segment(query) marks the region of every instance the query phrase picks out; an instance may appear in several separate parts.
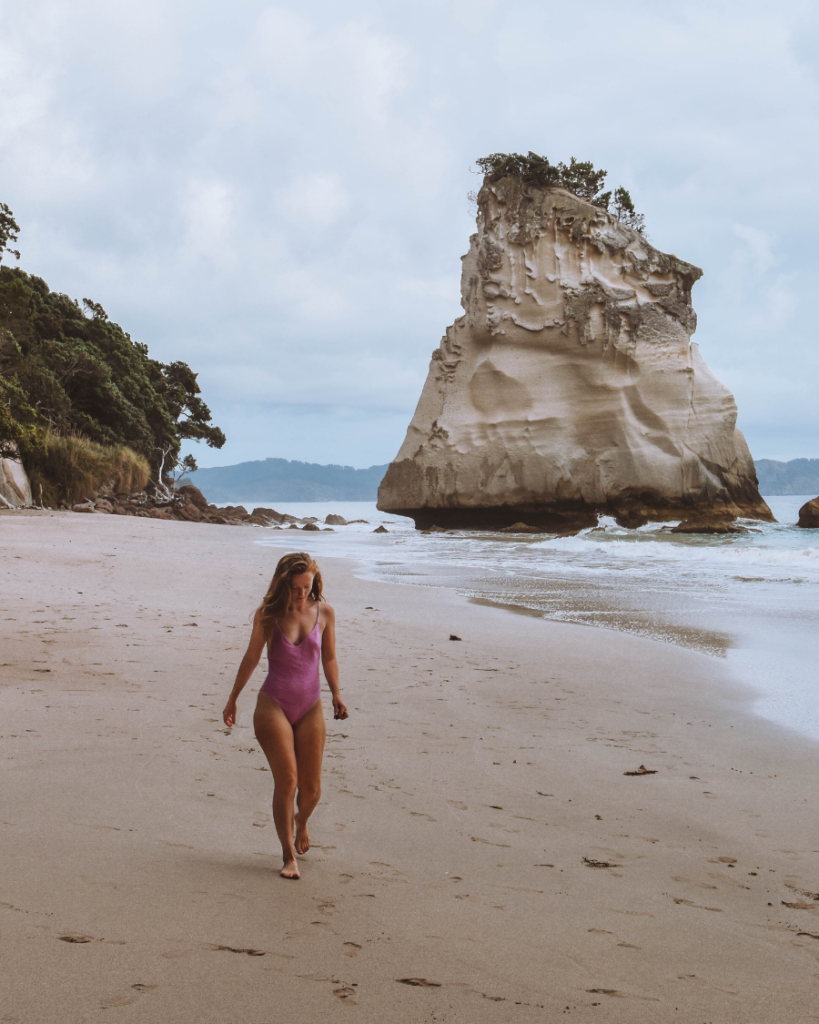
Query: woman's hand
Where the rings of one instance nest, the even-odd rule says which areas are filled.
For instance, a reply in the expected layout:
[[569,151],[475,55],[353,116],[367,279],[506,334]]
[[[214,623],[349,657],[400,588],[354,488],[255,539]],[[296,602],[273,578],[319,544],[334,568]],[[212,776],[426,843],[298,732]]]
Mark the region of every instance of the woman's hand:
[[232,727],[236,723],[237,707],[236,700],[230,697],[223,711],[223,720],[228,727]]
[[334,718],[338,720],[344,720],[348,718],[348,711],[346,706],[341,699],[339,695],[333,695],[333,700]]

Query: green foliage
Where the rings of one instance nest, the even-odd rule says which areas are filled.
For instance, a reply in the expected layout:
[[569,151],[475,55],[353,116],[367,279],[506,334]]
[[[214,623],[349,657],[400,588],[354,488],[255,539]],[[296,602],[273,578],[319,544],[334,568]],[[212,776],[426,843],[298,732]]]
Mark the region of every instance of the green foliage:
[[16,375],[0,376],[0,458],[16,457],[21,447],[31,447],[37,444],[35,425],[37,421],[37,410],[29,404],[27,393]]
[[[125,446],[147,461],[155,473],[164,459],[166,468],[175,466],[183,439],[204,440],[210,447],[221,448],[226,439],[222,431],[211,423],[211,413],[201,396],[196,374],[183,362],[162,363],[149,357],[147,346],[134,342],[118,324],[111,322],[102,306],[89,299],[82,300],[90,317],[68,296],[51,291],[43,280],[18,269],[0,266],[0,455],[18,449],[26,466],[42,453],[44,435],[81,438],[114,449]],[[16,237],[6,225],[0,237],[2,243]],[[0,212],[14,223],[8,208],[0,205]],[[49,460],[47,472],[52,472],[55,464]]]
[[[568,165],[562,162],[554,165],[545,157],[529,151],[528,155],[495,153],[475,161],[483,173],[485,183],[491,183],[507,175],[515,176],[525,183],[543,187],[561,187],[597,206],[609,211],[612,200],[612,191],[602,191],[607,174],[605,170],[595,168],[591,161],[579,161],[572,157]],[[619,187],[614,190],[614,212],[618,219],[639,231],[643,231],[644,217],[635,211],[630,195],[626,189]]]
[[621,220],[629,226],[642,233],[644,232],[644,215],[637,213],[629,192],[624,187],[617,187],[614,192],[614,211],[618,221]]
[[13,255],[19,260],[20,256],[19,251],[10,248],[8,243],[17,241],[20,228],[16,222],[10,208],[4,203],[0,203],[0,262],[2,262],[3,254],[7,251]]
[[82,502],[104,486],[110,486],[112,490],[130,492],[142,490],[150,478],[150,468],[146,459],[124,445],[101,445],[82,437],[61,435],[49,430],[37,430],[37,446],[26,446],[25,464],[31,483],[33,493],[38,495],[41,486],[45,505]]

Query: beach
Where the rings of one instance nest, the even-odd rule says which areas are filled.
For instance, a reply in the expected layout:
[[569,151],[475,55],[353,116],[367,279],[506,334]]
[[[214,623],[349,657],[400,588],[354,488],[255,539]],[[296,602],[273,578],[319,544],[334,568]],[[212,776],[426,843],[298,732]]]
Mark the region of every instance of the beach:
[[[15,1024],[158,1021],[203,1024],[286,1024],[346,1017],[367,1022],[511,1022],[548,1021],[800,1023],[819,1019],[814,992],[819,971],[819,841],[816,830],[816,742],[751,713],[757,695],[730,663],[697,649],[479,603],[450,588],[400,585],[362,575],[354,559],[322,555],[323,535],[98,515],[0,514],[3,563],[0,754],[5,769],[0,825],[0,942],[5,974],[1,1021]],[[285,543],[318,556],[337,617],[341,687],[351,718],[329,723],[322,801],[311,822],[313,842],[297,883],[283,881],[270,808],[273,781],[252,733],[252,712],[263,666],[240,701],[237,727],[226,731],[220,714],[249,634],[249,621]]]

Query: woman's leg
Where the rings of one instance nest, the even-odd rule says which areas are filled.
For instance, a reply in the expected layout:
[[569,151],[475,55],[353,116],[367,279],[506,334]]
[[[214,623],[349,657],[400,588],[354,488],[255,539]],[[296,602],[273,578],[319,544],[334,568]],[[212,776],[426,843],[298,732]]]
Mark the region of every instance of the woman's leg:
[[295,850],[300,854],[305,854],[310,847],[310,840],[307,828],[307,822],[319,801],[321,793],[321,771],[326,734],[326,728],[322,703],[319,699],[311,710],[306,713],[293,728],[294,742],[297,770],[297,802]]
[[255,735],[269,763],[274,780],[273,816],[277,834],[282,846],[283,866],[280,874],[286,878],[300,878],[296,863],[294,843],[294,801],[298,779],[293,729],[279,706],[264,694],[260,692],[254,717]]

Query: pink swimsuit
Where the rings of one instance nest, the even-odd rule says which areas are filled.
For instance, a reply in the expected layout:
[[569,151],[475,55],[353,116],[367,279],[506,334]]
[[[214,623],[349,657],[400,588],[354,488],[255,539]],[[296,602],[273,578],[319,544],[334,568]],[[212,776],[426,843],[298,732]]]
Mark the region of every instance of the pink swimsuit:
[[269,672],[260,690],[266,694],[281,708],[291,725],[295,725],[315,704],[320,698],[319,664],[321,652],[321,633],[319,629],[320,603],[317,601],[317,616],[315,626],[309,635],[298,645],[293,644],[278,627],[268,643]]

